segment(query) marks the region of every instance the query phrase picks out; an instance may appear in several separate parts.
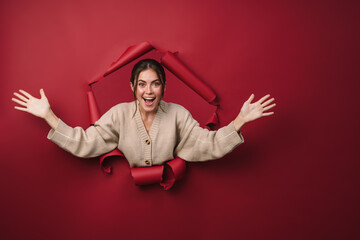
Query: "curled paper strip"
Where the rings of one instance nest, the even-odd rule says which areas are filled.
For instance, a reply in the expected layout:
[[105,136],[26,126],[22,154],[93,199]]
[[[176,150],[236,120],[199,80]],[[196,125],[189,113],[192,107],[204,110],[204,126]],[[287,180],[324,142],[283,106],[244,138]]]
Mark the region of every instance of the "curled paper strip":
[[135,168],[131,168],[131,174],[133,178],[136,185],[144,185],[149,184],[158,183],[162,182],[162,177],[164,168],[163,164],[162,166],[143,167]]
[[205,128],[208,128],[206,129],[211,130],[215,128],[215,126],[218,126],[219,124],[219,120],[217,115],[217,111],[216,113],[215,111],[206,123]]
[[96,103],[95,97],[92,91],[88,91],[87,94],[88,103],[89,113],[90,121],[90,125],[93,125],[100,117],[101,116]]
[[[88,91],[87,94],[88,103],[90,119],[90,125],[94,125],[94,124],[100,117],[100,113],[98,109],[98,107],[96,103],[95,97],[92,91]],[[105,173],[110,174],[111,172],[111,166],[107,164],[103,161],[108,157],[113,156],[117,156],[124,157],[124,156],[118,149],[114,149],[114,150],[100,157],[100,165]]]
[[180,79],[193,90],[208,102],[208,103],[213,104],[215,100],[216,96],[216,95],[210,87],[209,87],[202,81],[182,63],[175,55],[170,52],[167,52],[161,59],[161,63],[171,72]]
[[186,165],[184,160],[180,158],[175,158],[175,159],[168,162],[164,165],[164,170],[163,181],[159,184],[166,190],[167,190],[171,188],[175,182],[177,180],[178,180],[183,177],[185,173]]
[[133,178],[136,185],[145,185],[149,184],[158,183],[166,190],[170,189],[177,179],[178,181],[184,175],[186,167],[185,161],[180,158],[176,158],[168,162],[161,166],[144,167],[136,168],[131,168],[131,173]]
[[127,49],[125,51],[119,58],[117,61],[113,62],[109,69],[105,72],[104,76],[108,75],[109,74],[114,71],[130,62],[135,59],[139,57],[149,51],[153,49],[153,46],[148,42],[142,42],[142,43],[132,46],[131,46]]
[[110,165],[105,161],[104,161],[107,157],[116,156],[124,157],[125,158],[123,154],[120,150],[116,149],[115,149],[110,152],[101,156],[100,159],[100,165],[102,169],[106,174],[110,174],[112,170]]

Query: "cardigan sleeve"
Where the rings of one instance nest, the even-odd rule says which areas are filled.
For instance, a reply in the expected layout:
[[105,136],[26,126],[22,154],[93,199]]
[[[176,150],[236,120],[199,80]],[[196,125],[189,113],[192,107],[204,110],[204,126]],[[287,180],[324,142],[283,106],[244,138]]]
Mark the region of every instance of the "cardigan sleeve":
[[232,151],[239,145],[244,142],[242,135],[236,131],[232,122],[216,131],[210,131],[199,126],[199,123],[193,119],[190,113],[184,109],[183,117],[181,117],[181,121],[178,121],[179,143],[175,150],[175,154],[179,157],[187,161],[205,161],[220,158]]
[[110,110],[102,116],[93,126],[91,126],[85,130],[83,128],[79,127],[72,128],[60,120],[58,125],[55,129],[51,129],[47,137],[49,139],[60,147],[74,155],[80,157],[88,158],[93,157],[99,156],[108,152],[116,148],[118,144],[119,135],[118,124],[116,124],[116,119],[114,115],[113,111]]

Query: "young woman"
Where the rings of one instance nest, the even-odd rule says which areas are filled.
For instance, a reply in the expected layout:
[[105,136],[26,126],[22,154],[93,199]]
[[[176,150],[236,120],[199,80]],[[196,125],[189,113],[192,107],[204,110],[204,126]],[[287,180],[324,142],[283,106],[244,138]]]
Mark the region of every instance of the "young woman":
[[15,106],[16,109],[30,113],[45,120],[51,127],[48,138],[62,148],[78,157],[93,157],[101,155],[117,148],[124,154],[131,167],[140,167],[156,165],[160,165],[169,160],[179,157],[187,161],[203,161],[220,158],[231,151],[244,141],[239,131],[245,124],[256,119],[274,114],[267,111],[275,107],[274,98],[269,99],[270,95],[266,95],[256,102],[252,103],[254,97],[253,93],[243,105],[240,112],[234,121],[216,131],[211,131],[201,128],[186,109],[179,105],[171,103],[167,103],[162,100],[166,86],[165,72],[161,64],[152,59],[145,59],[138,62],[133,68],[130,81],[130,86],[134,94],[135,102],[127,103],[121,103],[113,107],[107,112],[92,126],[85,130],[80,127],[71,128],[54,114],[42,88],[40,92],[41,98],[39,99],[22,90],[13,94],[18,98],[12,98],[12,100],[22,106]]

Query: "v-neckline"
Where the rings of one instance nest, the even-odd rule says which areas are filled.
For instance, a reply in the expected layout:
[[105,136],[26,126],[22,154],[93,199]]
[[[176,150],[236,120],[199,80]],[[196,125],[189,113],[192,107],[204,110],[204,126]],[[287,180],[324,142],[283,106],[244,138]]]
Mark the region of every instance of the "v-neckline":
[[152,127],[153,123],[154,122],[156,118],[157,112],[153,115],[155,116],[152,116],[153,120],[152,118],[151,123],[149,129],[149,131],[146,126],[146,122],[145,122],[141,113],[140,111],[140,116],[142,120],[144,127],[148,134],[149,134]]
[[144,140],[146,140],[150,138],[150,140],[154,141],[158,132],[160,123],[161,117],[163,113],[164,103],[163,101],[160,101],[159,106],[156,113],[152,123],[150,127],[149,132],[146,129],[145,124],[142,118],[139,107],[137,104],[137,109],[135,114],[135,118],[138,130],[139,130],[140,137]]

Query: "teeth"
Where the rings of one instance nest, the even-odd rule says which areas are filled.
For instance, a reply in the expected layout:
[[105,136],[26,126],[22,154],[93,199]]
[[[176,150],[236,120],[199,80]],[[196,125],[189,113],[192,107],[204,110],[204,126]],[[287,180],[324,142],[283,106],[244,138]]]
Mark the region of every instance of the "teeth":
[[154,98],[143,98],[146,100],[151,100],[149,101],[156,99]]

